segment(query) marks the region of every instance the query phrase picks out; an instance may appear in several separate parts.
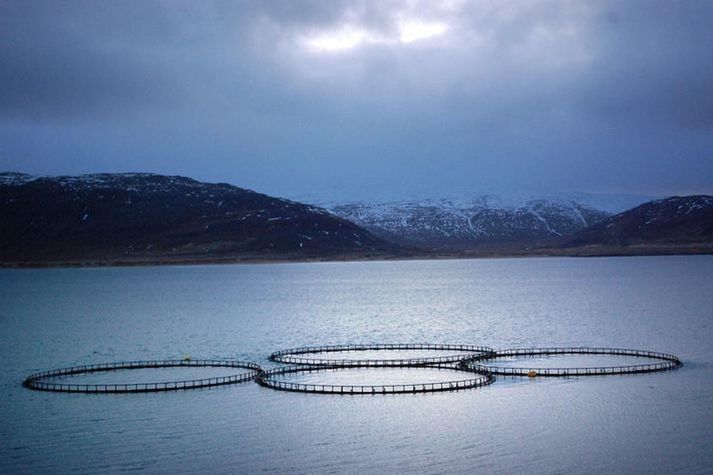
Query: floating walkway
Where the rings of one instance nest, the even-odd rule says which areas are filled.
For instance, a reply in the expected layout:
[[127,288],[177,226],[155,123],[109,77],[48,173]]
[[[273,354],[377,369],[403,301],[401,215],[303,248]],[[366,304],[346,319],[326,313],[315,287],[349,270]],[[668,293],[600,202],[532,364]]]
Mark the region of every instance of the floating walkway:
[[[202,388],[240,383],[253,380],[262,372],[261,367],[254,363],[232,360],[199,360],[183,359],[181,360],[161,360],[118,362],[70,367],[35,373],[29,376],[24,381],[22,385],[30,389],[46,391],[84,393],[111,393],[152,392]],[[59,378],[70,376],[102,372],[151,368],[173,368],[175,367],[221,367],[247,369],[247,372],[214,378],[158,382],[117,384],[69,384],[53,381]]]
[[[485,355],[462,361],[459,365],[478,371],[507,376],[521,376],[532,377],[541,376],[552,377],[609,375],[643,373],[671,370],[682,366],[681,362],[676,356],[669,354],[643,350],[589,347],[566,347],[564,348],[541,348],[509,349],[497,351],[492,355]],[[660,362],[643,364],[615,366],[591,367],[551,368],[545,367],[532,367],[528,368],[485,364],[483,362],[491,361],[498,358],[522,356],[573,355],[614,355],[646,358],[660,360]]]
[[[343,367],[406,367],[439,364],[455,363],[478,356],[494,355],[495,351],[491,347],[468,345],[436,344],[363,344],[316,346],[309,346],[282,350],[272,353],[269,358],[271,361],[290,364]],[[417,350],[440,351],[456,351],[461,354],[432,357],[393,359],[349,359],[307,358],[300,355],[341,352],[379,351],[380,350]]]
[[414,368],[433,368],[446,371],[463,372],[478,376],[464,379],[430,383],[421,383],[390,385],[338,385],[299,383],[276,380],[275,378],[283,375],[348,370],[354,367],[334,366],[311,366],[298,368],[279,368],[264,372],[255,380],[262,386],[284,391],[333,394],[389,394],[451,391],[476,388],[489,385],[495,381],[495,377],[491,373],[480,374],[466,368],[460,368],[456,366],[410,366]]

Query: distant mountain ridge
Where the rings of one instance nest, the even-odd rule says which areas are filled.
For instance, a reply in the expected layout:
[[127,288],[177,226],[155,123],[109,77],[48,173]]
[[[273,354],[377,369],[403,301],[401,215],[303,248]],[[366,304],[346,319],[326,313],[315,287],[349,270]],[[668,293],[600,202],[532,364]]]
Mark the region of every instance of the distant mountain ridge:
[[468,202],[460,202],[449,200],[433,200],[380,203],[352,203],[327,205],[330,211],[367,229],[376,235],[395,242],[437,250],[471,250],[480,248],[532,246],[542,241],[574,233],[607,217],[608,213],[569,200],[551,201],[542,199],[528,201],[516,206],[505,206],[487,196]]
[[136,173],[49,177],[36,177],[19,173],[1,173],[0,178],[0,263],[88,262],[117,263],[246,259],[337,258],[391,256],[403,254],[402,249],[373,235],[367,231],[318,207],[272,197],[226,184],[210,184],[183,177]]
[[604,255],[713,253],[713,197],[704,195],[657,199],[614,215],[568,199],[503,200],[490,196],[467,200],[429,200],[381,203],[332,203],[328,209],[270,196],[223,183],[203,183],[190,178],[142,173],[100,174],[76,176],[39,177],[18,173],[0,173],[0,266],[89,265],[311,260],[325,260],[550,255]]
[[557,203],[567,203],[572,202],[610,214],[614,214],[628,210],[646,202],[668,197],[667,195],[647,193],[561,191],[535,191],[517,190],[487,191],[475,189],[451,188],[439,190],[428,189],[422,191],[384,188],[374,189],[370,187],[357,192],[353,190],[315,190],[309,193],[286,195],[291,199],[329,209],[342,205],[358,204],[365,205],[421,204],[425,205],[442,202],[454,206],[464,208],[479,206],[497,209],[513,209],[526,207],[528,203],[542,201]]

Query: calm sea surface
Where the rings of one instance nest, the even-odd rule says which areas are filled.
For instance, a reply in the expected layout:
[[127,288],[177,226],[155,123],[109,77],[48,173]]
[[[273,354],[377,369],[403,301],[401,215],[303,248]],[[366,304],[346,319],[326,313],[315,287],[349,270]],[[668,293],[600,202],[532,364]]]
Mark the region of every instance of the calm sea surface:
[[[713,256],[567,259],[563,258],[80,269],[0,270],[0,473],[116,472],[121,471],[229,473],[280,472],[531,472],[542,473],[663,472],[712,473],[713,465]],[[425,342],[488,345],[496,348],[551,346],[610,346],[676,353],[685,363],[681,370],[643,375],[523,380],[503,377],[487,388],[448,393],[360,396],[338,396],[278,392],[250,383],[205,390],[116,395],[89,395],[33,392],[20,386],[25,375],[36,370],[120,360],[180,358],[241,358],[274,368],[266,359],[271,351],[295,346],[378,342]],[[344,384],[438,381],[444,371],[421,369],[352,371],[295,376],[295,380]],[[217,376],[231,371],[184,369],[135,372],[143,380]],[[554,360],[559,367],[582,362],[575,357]],[[132,380],[126,371],[114,379]],[[605,356],[591,360],[610,364]]]

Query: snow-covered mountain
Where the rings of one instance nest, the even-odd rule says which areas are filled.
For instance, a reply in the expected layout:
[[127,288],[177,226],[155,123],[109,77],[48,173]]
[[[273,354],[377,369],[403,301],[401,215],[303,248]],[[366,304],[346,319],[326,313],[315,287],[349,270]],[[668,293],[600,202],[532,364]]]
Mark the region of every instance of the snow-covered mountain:
[[376,235],[395,242],[438,250],[464,250],[490,247],[535,245],[549,239],[572,234],[609,216],[611,212],[600,210],[566,197],[524,199],[520,197],[485,195],[469,199],[441,199],[411,200],[395,202],[362,202],[342,203],[338,202],[318,203],[336,215],[366,228]]

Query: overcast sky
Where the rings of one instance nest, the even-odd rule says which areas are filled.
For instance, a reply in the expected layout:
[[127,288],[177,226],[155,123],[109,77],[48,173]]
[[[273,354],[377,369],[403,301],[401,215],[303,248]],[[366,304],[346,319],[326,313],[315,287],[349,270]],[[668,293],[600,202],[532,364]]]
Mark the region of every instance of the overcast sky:
[[0,1],[0,169],[42,174],[138,171],[186,175],[208,181],[222,181],[290,198],[315,193],[375,193],[384,189],[409,191],[470,190],[474,192],[551,191],[621,192],[660,194],[713,192],[713,1],[505,1],[337,1],[82,1]]

